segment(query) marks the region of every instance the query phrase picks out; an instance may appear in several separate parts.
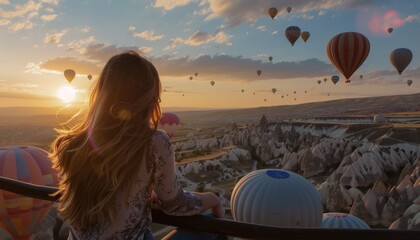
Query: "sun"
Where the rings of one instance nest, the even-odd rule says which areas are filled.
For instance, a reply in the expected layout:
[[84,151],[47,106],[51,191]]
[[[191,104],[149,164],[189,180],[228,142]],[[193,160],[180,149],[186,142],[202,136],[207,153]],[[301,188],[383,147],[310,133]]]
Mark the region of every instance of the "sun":
[[75,100],[76,94],[76,92],[72,87],[68,86],[61,86],[57,91],[57,92],[56,96],[61,99],[64,103],[69,103]]

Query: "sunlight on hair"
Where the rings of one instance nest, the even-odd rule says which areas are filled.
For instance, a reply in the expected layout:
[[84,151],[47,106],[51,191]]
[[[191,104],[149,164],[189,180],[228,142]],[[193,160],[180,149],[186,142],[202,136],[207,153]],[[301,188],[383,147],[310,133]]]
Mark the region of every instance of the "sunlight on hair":
[[57,92],[56,96],[61,99],[64,103],[69,103],[75,100],[76,95],[76,91],[72,88],[74,87],[66,86],[61,86],[57,91]]

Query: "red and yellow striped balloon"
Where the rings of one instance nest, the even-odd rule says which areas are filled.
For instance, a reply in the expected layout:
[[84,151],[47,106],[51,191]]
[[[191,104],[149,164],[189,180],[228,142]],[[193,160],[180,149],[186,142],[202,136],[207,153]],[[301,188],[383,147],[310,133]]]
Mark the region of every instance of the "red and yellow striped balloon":
[[363,63],[367,57],[369,53],[370,49],[370,45],[369,41],[363,34],[355,32],[345,32],[335,36],[331,39],[327,45],[326,51],[329,58],[331,62],[345,77],[348,81],[352,75]]
[[[55,173],[51,167],[51,162],[46,151],[39,148],[27,146],[0,147],[0,174],[1,176],[43,186],[57,186],[58,181]],[[35,231],[37,226],[42,220],[48,212],[51,207],[53,202],[26,197],[9,192],[0,190],[0,226],[6,230],[16,239],[22,240],[30,238],[31,234]]]

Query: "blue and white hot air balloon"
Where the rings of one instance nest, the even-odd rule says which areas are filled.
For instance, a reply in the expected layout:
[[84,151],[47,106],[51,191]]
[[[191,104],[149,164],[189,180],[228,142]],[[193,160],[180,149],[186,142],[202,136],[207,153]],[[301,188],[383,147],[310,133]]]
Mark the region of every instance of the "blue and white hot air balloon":
[[367,224],[361,219],[357,217],[350,214],[334,212],[330,212],[332,213],[325,213],[323,214],[323,218],[321,226],[321,228],[332,228],[351,229],[370,229],[369,225]]
[[235,186],[231,196],[231,202],[230,204],[234,220],[237,221],[271,226],[288,227],[320,227],[322,220],[322,206],[320,197],[314,186],[305,178],[295,173],[283,170],[275,169],[264,169],[251,172],[242,178]]

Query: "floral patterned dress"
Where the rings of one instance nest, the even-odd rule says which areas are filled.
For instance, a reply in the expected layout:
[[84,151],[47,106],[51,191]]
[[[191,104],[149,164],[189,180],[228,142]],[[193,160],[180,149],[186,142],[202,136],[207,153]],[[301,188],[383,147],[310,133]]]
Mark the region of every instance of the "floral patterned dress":
[[155,191],[158,197],[158,204],[163,211],[168,214],[181,216],[196,215],[202,211],[202,201],[200,197],[191,192],[182,190],[176,177],[174,162],[174,152],[169,139],[166,133],[162,131],[158,131],[153,135],[150,154],[142,164],[133,190],[128,202],[124,199],[124,192],[120,193],[116,200],[117,214],[115,221],[107,223],[103,225],[96,225],[80,229],[70,226],[69,239],[74,240],[130,239],[137,240],[145,237],[152,221],[151,216],[151,198],[152,190]]

